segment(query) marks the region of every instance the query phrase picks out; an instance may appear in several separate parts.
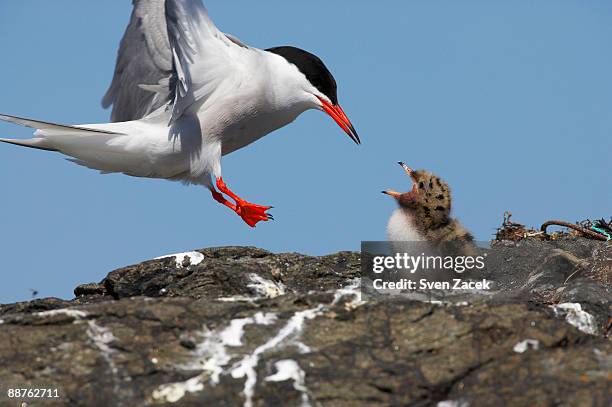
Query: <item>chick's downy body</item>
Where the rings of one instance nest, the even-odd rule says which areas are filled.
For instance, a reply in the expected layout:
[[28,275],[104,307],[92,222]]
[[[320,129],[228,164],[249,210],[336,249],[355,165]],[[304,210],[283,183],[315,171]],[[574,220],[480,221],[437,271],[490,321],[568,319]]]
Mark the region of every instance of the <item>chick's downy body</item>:
[[413,180],[413,187],[409,192],[401,193],[392,190],[382,191],[386,194],[395,198],[399,206],[390,217],[387,227],[388,240],[393,241],[426,241],[439,244],[446,242],[455,242],[466,248],[473,247],[473,237],[467,229],[461,225],[459,221],[451,217],[451,192],[447,183],[433,173],[422,170],[414,171],[403,163],[399,163]]

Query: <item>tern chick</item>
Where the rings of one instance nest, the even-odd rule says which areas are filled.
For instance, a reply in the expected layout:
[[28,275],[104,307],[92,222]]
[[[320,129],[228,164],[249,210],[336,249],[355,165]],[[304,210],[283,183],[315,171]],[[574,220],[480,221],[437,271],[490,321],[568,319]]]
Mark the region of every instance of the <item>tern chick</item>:
[[423,170],[415,171],[402,162],[398,162],[414,182],[410,192],[400,193],[393,190],[386,190],[382,192],[398,200],[399,207],[390,217],[387,228],[388,237],[389,241],[426,241],[438,244],[449,242],[454,242],[460,245],[463,253],[471,252],[473,248],[473,236],[462,226],[458,220],[451,218],[451,192],[447,183],[433,173]]

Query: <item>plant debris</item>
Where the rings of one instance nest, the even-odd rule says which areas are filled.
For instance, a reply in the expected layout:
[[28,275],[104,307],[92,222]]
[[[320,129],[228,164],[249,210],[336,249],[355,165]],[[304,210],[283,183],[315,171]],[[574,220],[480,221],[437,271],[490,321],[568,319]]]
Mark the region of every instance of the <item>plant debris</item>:
[[502,241],[506,240],[513,241],[518,241],[524,239],[528,237],[534,237],[539,238],[543,233],[532,228],[528,229],[525,225],[515,222],[511,221],[512,213],[509,211],[505,211],[504,214],[503,222],[500,228],[498,228],[496,233],[495,240],[498,241]]
[[[556,240],[564,238],[581,237],[585,237],[598,240],[609,241],[612,234],[612,218],[607,221],[603,218],[595,221],[587,220],[577,222],[573,224],[568,222],[553,220],[545,222],[541,227],[539,231],[533,228],[528,228],[524,225],[511,220],[512,212],[505,211],[502,226],[496,230],[495,241],[502,241],[506,240],[513,241],[518,241],[527,238],[535,238],[541,240]],[[566,229],[548,233],[547,228],[554,225],[564,227]]]

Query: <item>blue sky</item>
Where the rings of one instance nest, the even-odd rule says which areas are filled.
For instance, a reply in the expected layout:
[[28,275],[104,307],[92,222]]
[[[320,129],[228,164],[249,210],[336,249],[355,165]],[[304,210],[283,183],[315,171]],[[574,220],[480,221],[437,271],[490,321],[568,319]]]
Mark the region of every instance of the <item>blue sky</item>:
[[[319,255],[341,250],[358,250],[361,240],[382,240],[394,203],[379,192],[385,188],[409,189],[409,182],[395,162],[399,160],[433,171],[448,180],[454,192],[454,213],[481,241],[490,239],[506,210],[514,212],[514,219],[533,226],[553,218],[571,221],[611,215],[612,81],[612,4],[608,1],[402,1],[376,2],[354,1],[265,2],[209,0],[205,3],[218,27],[259,48],[292,44],[320,55],[337,78],[340,102],[358,130],[364,144],[355,147],[332,120],[319,112],[307,112],[293,124],[223,159],[224,177],[235,192],[256,203],[274,205],[275,220],[251,230],[233,213],[213,201],[206,190],[164,181],[100,174],[67,162],[60,155],[0,144],[0,247],[1,269],[0,304],[30,298],[29,288],[37,289],[41,296],[71,297],[76,284],[101,280],[110,270],[162,255],[210,246],[252,245],[275,251],[296,251]],[[117,46],[131,13],[131,1],[20,0],[0,2],[1,112],[63,123],[106,122],[109,114],[99,104],[112,75]],[[0,137],[29,137],[31,130],[1,123]]]

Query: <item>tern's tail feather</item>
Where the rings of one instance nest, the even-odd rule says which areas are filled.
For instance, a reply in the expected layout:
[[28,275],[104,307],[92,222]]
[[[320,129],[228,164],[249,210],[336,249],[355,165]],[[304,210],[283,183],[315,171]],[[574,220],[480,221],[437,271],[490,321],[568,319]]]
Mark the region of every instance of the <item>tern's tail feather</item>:
[[87,127],[66,125],[30,119],[7,115],[0,114],[0,120],[28,127],[44,131],[63,134],[77,134],[84,135],[88,134],[92,135],[96,134],[119,135],[123,135],[123,134],[106,130]]
[[51,151],[60,151],[59,147],[54,145],[53,141],[54,137],[63,136],[112,135],[122,135],[121,133],[117,133],[105,130],[101,130],[84,127],[64,125],[13,116],[0,114],[0,120],[32,128],[37,129],[33,138],[25,140],[0,138],[0,142],[7,143],[32,148]]
[[[26,119],[19,117],[4,115],[0,115],[0,120],[7,122],[18,124],[23,126],[30,127],[34,129],[45,130],[52,132],[61,132],[65,134],[78,131],[81,132],[85,129],[78,129],[72,126],[66,126],[59,124],[44,122],[30,119]],[[51,146],[51,143],[44,137],[35,137],[27,140],[23,140],[0,138],[0,142],[12,144],[19,146],[31,148],[36,148],[40,150],[54,151],[58,151],[58,149]]]
[[21,146],[31,148],[49,151],[57,152],[59,150],[52,148],[43,146],[46,140],[39,138],[34,138],[25,140],[13,139],[0,138],[0,142]]
[[168,143],[168,129],[164,126],[159,126],[157,122],[144,120],[131,122],[96,124],[77,126],[71,126],[5,115],[0,115],[0,120],[37,129],[34,133],[34,137],[26,140],[0,138],[0,142],[44,150],[59,152],[69,157],[72,162],[107,173],[117,172],[140,177],[150,177],[171,178],[185,171],[185,160],[177,158],[168,162],[166,156],[177,157],[175,146],[178,142]]
[[102,131],[85,128],[64,125],[29,119],[6,115],[0,115],[0,120],[40,130],[43,130],[34,134],[42,136],[25,140],[0,138],[0,142],[8,143],[25,147],[51,151],[60,151],[53,146],[49,139],[44,136],[49,135],[53,135],[53,133],[66,135],[75,134],[93,133],[112,134],[106,131]]
[[76,151],[83,150],[88,150],[92,153],[95,153],[96,148],[104,145],[112,138],[124,136],[124,134],[103,129],[96,129],[85,126],[75,126],[59,124],[13,116],[0,114],[0,120],[36,129],[34,133],[34,137],[29,139],[16,139],[0,138],[0,142],[31,148],[50,151],[60,152],[78,159],[80,154],[75,154]]

